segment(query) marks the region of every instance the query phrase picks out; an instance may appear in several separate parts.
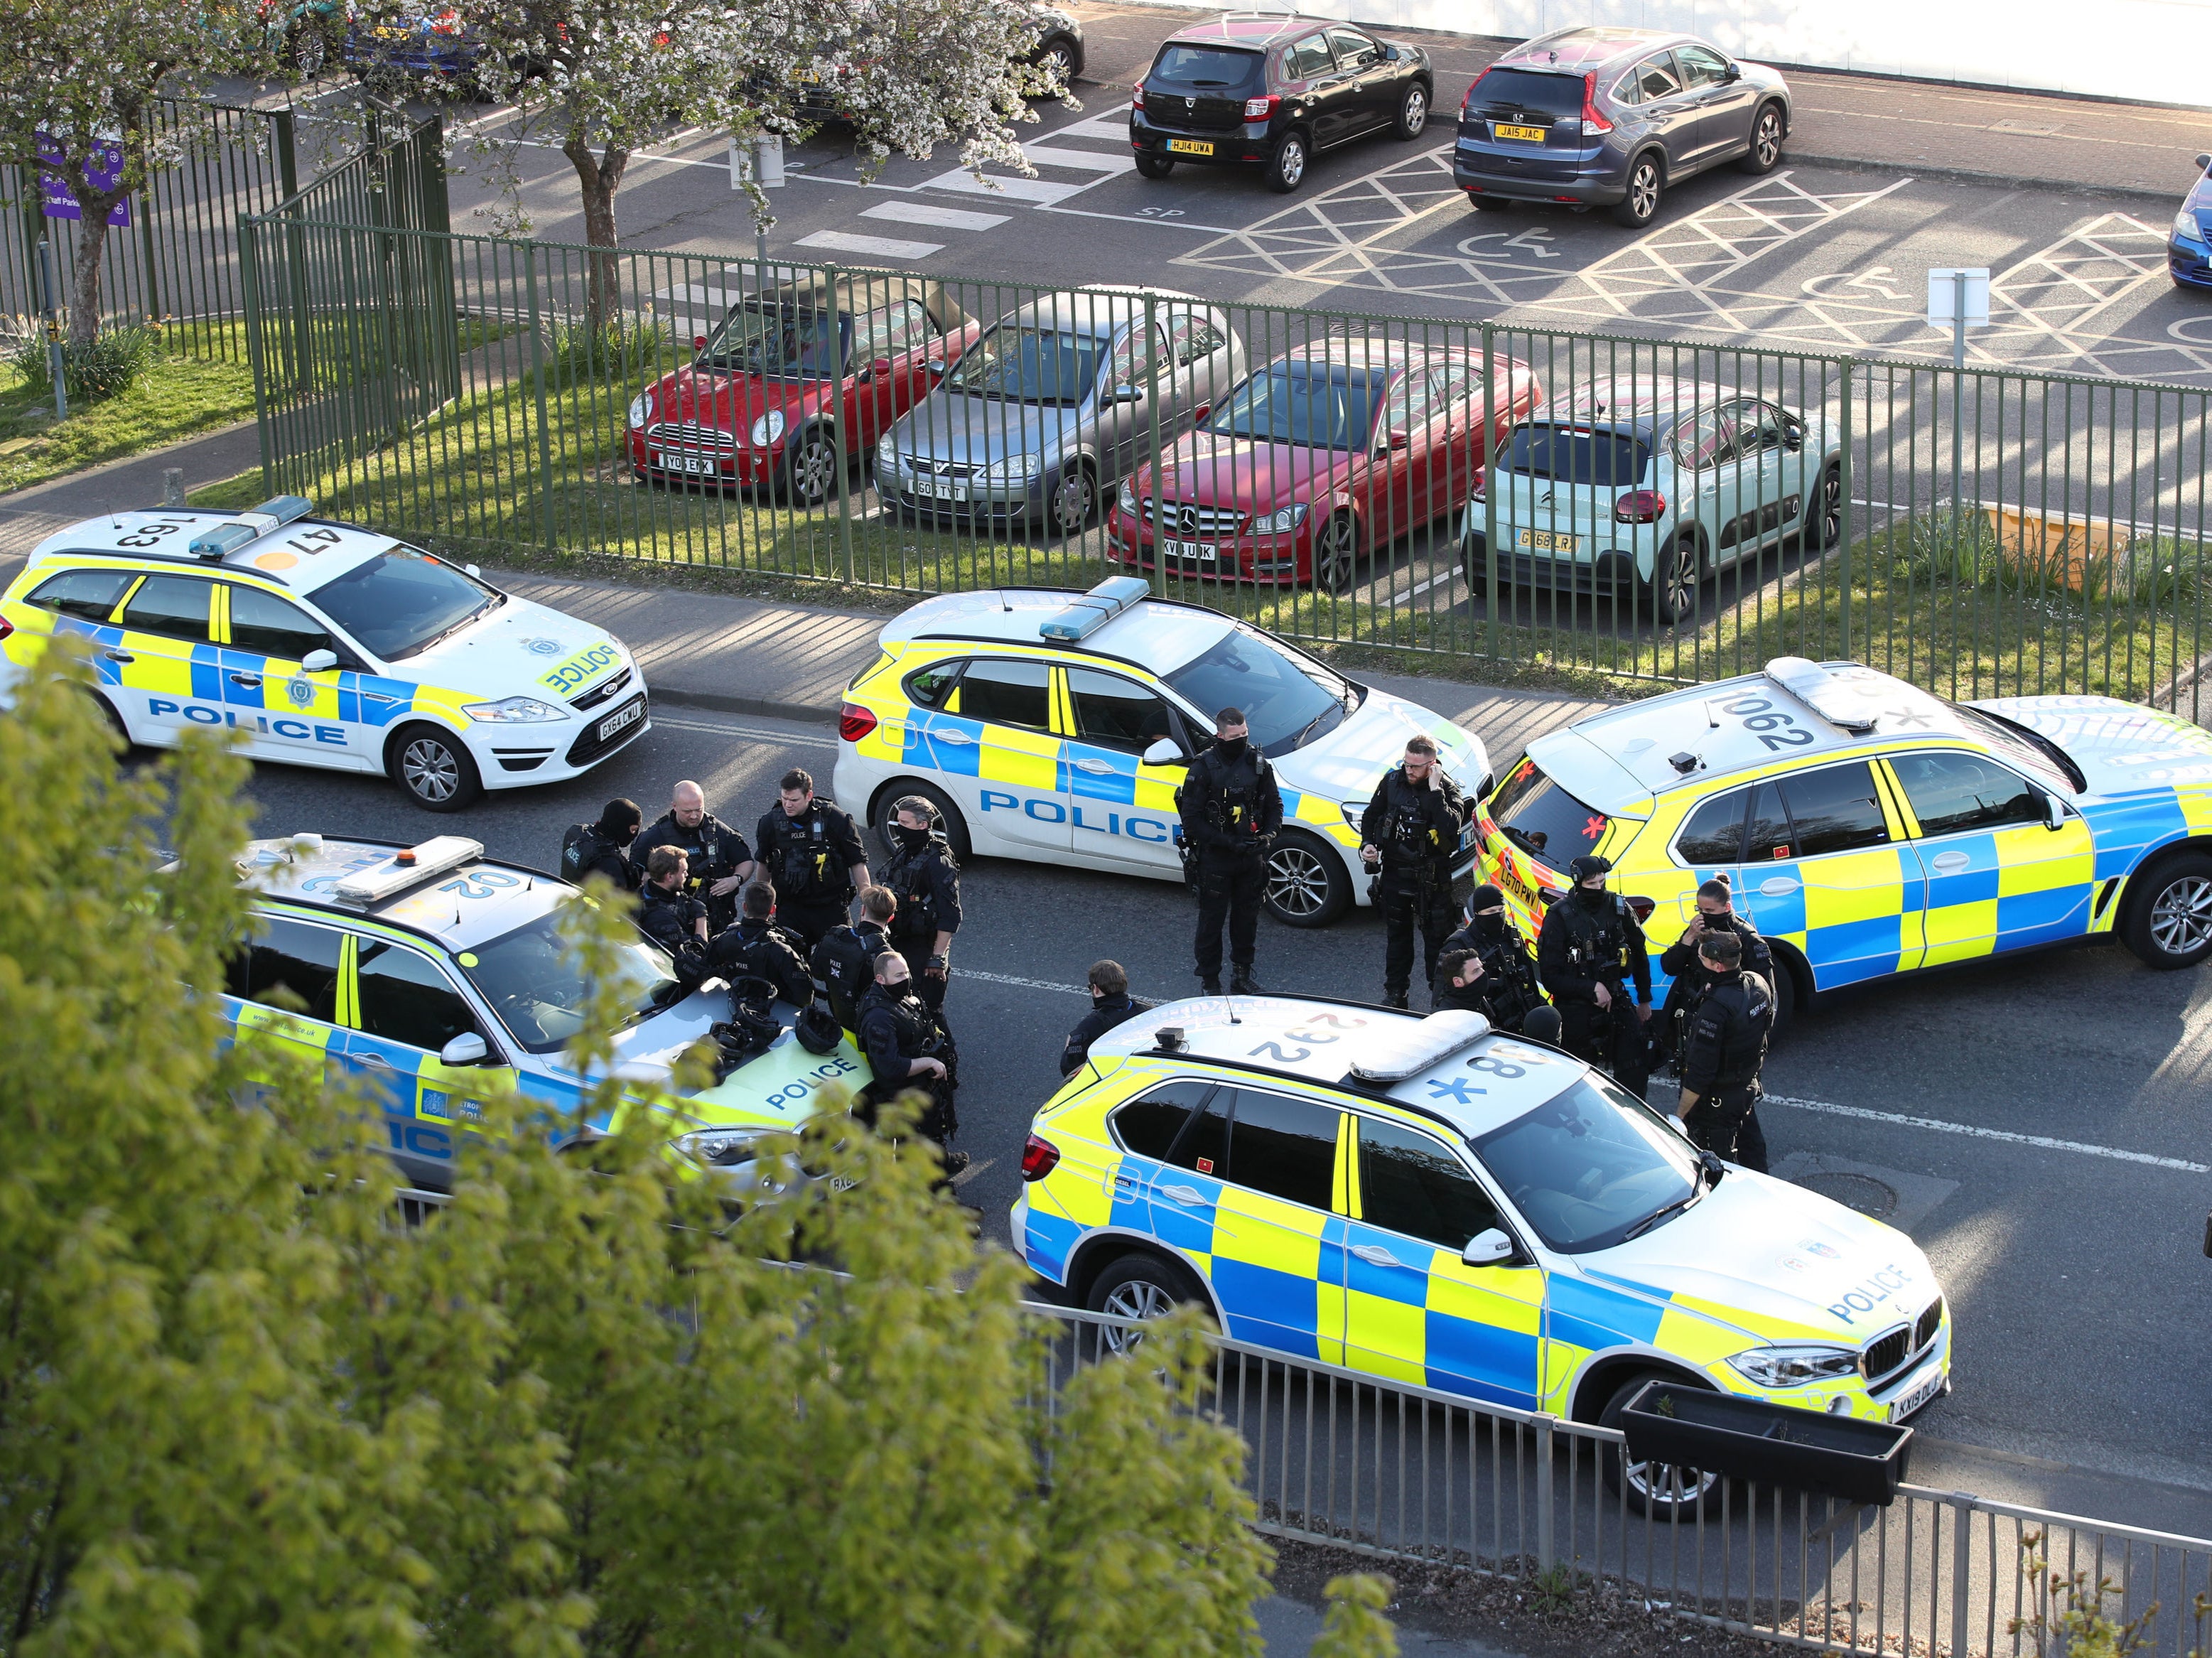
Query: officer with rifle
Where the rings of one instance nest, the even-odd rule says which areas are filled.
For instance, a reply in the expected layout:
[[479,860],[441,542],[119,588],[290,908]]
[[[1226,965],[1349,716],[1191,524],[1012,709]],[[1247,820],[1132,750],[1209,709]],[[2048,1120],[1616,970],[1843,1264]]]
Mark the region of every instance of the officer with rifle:
[[1466,924],[1445,940],[1439,959],[1433,1006],[1443,1006],[1446,981],[1443,959],[1455,951],[1470,951],[1480,961],[1486,1011],[1494,1029],[1514,1033],[1523,1031],[1526,1017],[1546,1004],[1527,945],[1505,912],[1504,895],[1495,885],[1477,885],[1470,897]]
[[[859,1113],[872,1127],[877,1107],[912,1088],[927,1095],[927,1102],[916,1123],[916,1132],[945,1149],[957,1133],[958,1122],[954,1100],[957,1086],[957,1054],[942,1023],[913,990],[906,961],[896,950],[885,950],[877,957],[874,981],[860,1001],[858,1035],[875,1079],[861,1096]],[[944,1174],[947,1180],[969,1166],[967,1152],[944,1151]]]
[[[1610,1073],[1620,1084],[1641,1098],[1648,1085],[1650,1066],[1644,1023],[1652,1017],[1650,967],[1645,935],[1626,901],[1606,888],[1611,860],[1592,853],[1576,857],[1569,868],[1576,886],[1549,906],[1539,932],[1538,974],[1563,1017],[1562,1047]],[[1632,1004],[1627,984],[1633,980],[1636,993]]]
[[1455,925],[1450,876],[1470,810],[1460,790],[1438,763],[1436,744],[1426,735],[1417,735],[1407,743],[1401,764],[1384,774],[1362,817],[1362,860],[1376,878],[1370,891],[1384,912],[1386,945],[1383,1006],[1407,1008],[1417,925],[1422,938],[1421,983],[1433,987],[1439,952]]
[[1249,738],[1245,714],[1232,706],[1218,713],[1214,744],[1193,760],[1177,798],[1186,867],[1194,872],[1199,896],[1194,967],[1206,993],[1220,994],[1224,923],[1228,930],[1232,994],[1255,994],[1261,989],[1253,973],[1258,915],[1266,890],[1267,859],[1282,822],[1283,805],[1273,769]]

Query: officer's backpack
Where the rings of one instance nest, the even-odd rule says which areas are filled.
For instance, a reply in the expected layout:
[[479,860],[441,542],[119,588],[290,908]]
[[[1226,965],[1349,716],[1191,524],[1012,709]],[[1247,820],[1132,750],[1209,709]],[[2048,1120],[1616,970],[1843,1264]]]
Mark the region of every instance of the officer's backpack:
[[873,980],[875,962],[885,944],[874,947],[850,925],[831,928],[814,950],[810,966],[830,993],[833,1002],[843,1008],[855,1008]]
[[596,860],[605,846],[599,837],[597,823],[577,823],[564,831],[561,845],[559,872],[562,878],[571,883],[580,880],[587,865]]

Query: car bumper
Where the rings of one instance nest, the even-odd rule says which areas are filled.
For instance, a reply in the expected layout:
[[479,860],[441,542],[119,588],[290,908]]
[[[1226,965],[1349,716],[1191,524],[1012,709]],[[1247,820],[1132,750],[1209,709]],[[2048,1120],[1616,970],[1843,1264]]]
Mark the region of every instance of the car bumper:
[[[1275,142],[1267,122],[1252,123],[1236,129],[1205,131],[1158,126],[1133,112],[1130,138],[1133,151],[1183,164],[1201,166],[1260,164],[1270,158]],[[1211,146],[1210,153],[1200,154],[1176,150],[1171,147],[1178,142]]]
[[629,434],[632,468],[656,480],[759,486],[771,482],[782,462],[781,444],[763,448],[715,449],[650,443],[639,430]]
[[1863,1379],[1852,1376],[1787,1388],[1765,1388],[1752,1383],[1724,1363],[1710,1367],[1706,1374],[1723,1392],[1795,1408],[1887,1423],[1907,1421],[1949,1390],[1952,1330],[1948,1318],[1933,1347],[1904,1374],[1887,1379],[1878,1388],[1869,1388]]
[[887,505],[893,504],[913,517],[943,522],[1009,522],[1042,516],[1059,478],[1056,471],[1048,471],[1031,481],[1002,483],[955,481],[964,492],[953,499],[921,492],[922,477],[907,470],[887,476],[879,470],[875,475],[878,489]]
[[[1495,562],[1499,581],[1516,588],[1589,596],[1610,595],[1643,578],[1644,571],[1636,552],[1608,548],[1590,553],[1560,556],[1501,549]],[[1461,544],[1469,573],[1482,574],[1489,568],[1485,538],[1479,531],[1464,534]]]
[[2188,286],[2212,288],[2212,251],[2205,244],[2186,242],[2173,238],[2167,244],[2168,270],[2173,281]]
[[1160,562],[1170,573],[1187,576],[1283,586],[1311,580],[1310,521],[1294,531],[1273,535],[1241,534],[1232,538],[1192,544],[1213,550],[1213,557],[1172,552],[1162,559],[1152,537],[1117,508],[1108,519],[1105,555],[1110,560],[1139,570],[1150,570]]
[[1454,184],[1468,193],[1509,200],[1595,207],[1616,205],[1626,197],[1626,182],[1603,174],[1578,174],[1565,178],[1540,178],[1503,167],[1490,155],[1455,150],[1453,160]]

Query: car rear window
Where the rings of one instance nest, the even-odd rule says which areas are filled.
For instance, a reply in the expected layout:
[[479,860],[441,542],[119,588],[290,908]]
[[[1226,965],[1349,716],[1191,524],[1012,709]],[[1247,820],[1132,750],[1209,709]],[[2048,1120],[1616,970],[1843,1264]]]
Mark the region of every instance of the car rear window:
[[1532,759],[1523,757],[1490,801],[1491,818],[1512,844],[1554,871],[1565,871],[1574,859],[1591,851],[1603,837],[1609,819],[1559,787]]
[[1554,118],[1580,118],[1586,85],[1583,76],[1525,70],[1492,68],[1478,78],[1467,106],[1469,112],[1541,114]]
[[1147,79],[1204,88],[1241,88],[1261,82],[1264,60],[1261,53],[1217,46],[1170,43],[1163,48]]
[[1650,446],[1632,436],[1611,431],[1538,423],[1520,428],[1514,432],[1503,465],[1507,471],[1550,479],[1553,482],[1602,488],[1630,488],[1639,481],[1650,458]]

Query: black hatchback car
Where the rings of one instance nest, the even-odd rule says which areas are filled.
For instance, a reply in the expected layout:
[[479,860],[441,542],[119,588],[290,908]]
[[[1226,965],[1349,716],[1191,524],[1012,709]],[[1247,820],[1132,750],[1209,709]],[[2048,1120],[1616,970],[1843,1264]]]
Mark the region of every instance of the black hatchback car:
[[1297,189],[1314,153],[1386,130],[1402,140],[1417,138],[1426,126],[1433,96],[1433,73],[1427,53],[1420,48],[1386,42],[1358,26],[1297,16],[1231,15],[1176,33],[1160,49],[1155,63],[1132,94],[1131,140],[1138,171],[1148,179],[1164,179],[1176,163],[1261,165],[1270,188],[1284,193]]

